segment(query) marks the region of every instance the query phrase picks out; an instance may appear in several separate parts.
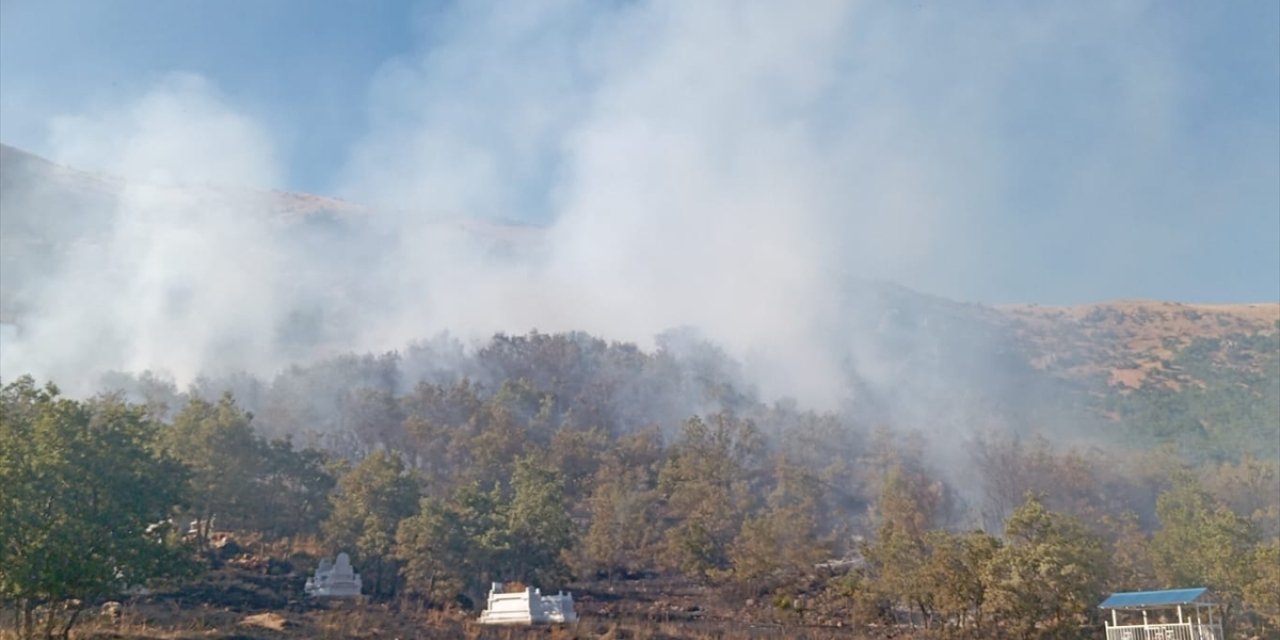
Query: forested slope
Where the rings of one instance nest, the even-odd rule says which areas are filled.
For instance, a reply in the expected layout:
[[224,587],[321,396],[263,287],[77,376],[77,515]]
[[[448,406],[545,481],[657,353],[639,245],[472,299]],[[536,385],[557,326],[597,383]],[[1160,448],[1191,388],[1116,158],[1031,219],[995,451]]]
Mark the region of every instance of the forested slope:
[[[213,534],[252,537],[306,572],[316,560],[291,549],[350,550],[375,601],[467,611],[492,580],[521,580],[546,587],[616,579],[675,580],[712,592],[742,617],[776,623],[924,626],[984,637],[1077,636],[1096,622],[1093,606],[1104,590],[1207,584],[1217,590],[1233,625],[1274,631],[1279,611],[1275,553],[1280,526],[1280,306],[1117,302],[1073,307],[996,307],[945,300],[890,284],[849,277],[804,338],[816,366],[782,369],[691,328],[671,328],[643,344],[580,331],[502,333],[475,338],[423,330],[410,342],[368,352],[351,345],[383,313],[388,281],[372,278],[393,235],[368,208],[305,195],[165,187],[160,202],[205,202],[219,213],[219,231],[254,234],[266,234],[291,260],[266,263],[283,297],[245,298],[233,287],[215,289],[212,302],[181,282],[160,288],[147,311],[207,339],[195,358],[211,366],[189,381],[162,371],[96,370],[122,342],[120,322],[82,336],[63,322],[67,308],[105,316],[114,292],[59,292],[57,284],[69,269],[96,269],[94,245],[121,241],[120,207],[138,194],[121,181],[63,168],[7,147],[0,158],[4,186],[0,348],[39,364],[31,345],[57,346],[71,395],[7,368],[0,431],[0,597],[26,621],[104,599],[152,578],[172,591],[224,559],[212,547]],[[537,227],[440,219],[429,231],[498,259],[538,255],[545,238]],[[110,518],[104,510],[64,508],[85,501],[86,468],[99,474],[107,506],[132,491],[147,495]],[[827,389],[820,407],[773,391],[785,373]],[[216,326],[224,306],[253,320],[250,333]],[[55,559],[74,556],[85,564],[58,570]],[[189,342],[180,331],[166,345],[177,351]],[[413,336],[412,313],[396,319]],[[276,305],[264,320],[255,305]]]

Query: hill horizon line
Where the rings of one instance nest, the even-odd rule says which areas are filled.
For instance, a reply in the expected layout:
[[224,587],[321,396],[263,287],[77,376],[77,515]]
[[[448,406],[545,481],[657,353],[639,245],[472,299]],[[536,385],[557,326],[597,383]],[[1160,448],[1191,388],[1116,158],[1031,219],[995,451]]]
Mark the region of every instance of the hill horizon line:
[[[179,189],[206,189],[240,191],[246,194],[270,197],[280,200],[280,209],[304,218],[316,215],[339,215],[359,217],[376,216],[384,209],[336,195],[271,187],[255,187],[246,185],[180,182],[169,184],[66,164],[0,140],[0,162],[34,162],[48,170],[59,171],[74,177],[99,183],[98,187],[121,188],[128,183]],[[1280,294],[1273,300],[1174,299],[1138,296],[1094,299],[1077,302],[1032,302],[1019,300],[989,301],[964,300],[916,289],[885,279],[886,284],[901,286],[914,292],[968,304],[976,304],[998,310],[1010,310],[1024,307],[1044,309],[1126,305],[1174,304],[1207,308],[1204,310],[1239,312],[1255,307],[1275,307],[1274,312],[1280,313]],[[433,214],[421,212],[433,221],[441,223],[490,225],[494,227],[542,231],[552,228],[554,224],[463,214]]]

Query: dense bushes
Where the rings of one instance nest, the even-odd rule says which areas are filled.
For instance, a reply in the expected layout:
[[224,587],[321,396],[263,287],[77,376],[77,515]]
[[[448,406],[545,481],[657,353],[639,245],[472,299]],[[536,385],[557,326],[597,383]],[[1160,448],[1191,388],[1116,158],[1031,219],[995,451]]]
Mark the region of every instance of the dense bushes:
[[[5,386],[0,444],[0,597],[20,608],[95,597],[174,571],[173,556],[187,553],[163,523],[195,523],[192,547],[203,547],[212,528],[254,531],[269,540],[318,539],[332,552],[349,551],[365,577],[366,593],[377,598],[414,598],[443,608],[477,601],[491,580],[517,580],[553,589],[571,579],[669,573],[717,585],[736,598],[788,602],[797,585],[845,594],[844,618],[994,634],[1069,634],[1088,622],[1104,589],[1139,589],[1203,584],[1214,587],[1236,622],[1277,624],[1274,571],[1267,571],[1280,528],[1275,462],[1243,456],[1206,464],[1167,450],[1082,449],[975,426],[966,451],[936,451],[906,425],[872,431],[843,413],[822,414],[757,401],[722,353],[705,346],[649,353],[583,335],[499,337],[470,357],[424,349],[411,354],[339,359],[285,372],[270,385],[228,378],[251,395],[244,406],[209,379],[183,394],[155,377],[123,379],[133,405],[114,395],[77,403],[24,379]],[[36,564],[43,544],[82,544],[108,526],[119,550],[86,557],[99,565],[61,569]],[[95,509],[69,509],[91,497]]]

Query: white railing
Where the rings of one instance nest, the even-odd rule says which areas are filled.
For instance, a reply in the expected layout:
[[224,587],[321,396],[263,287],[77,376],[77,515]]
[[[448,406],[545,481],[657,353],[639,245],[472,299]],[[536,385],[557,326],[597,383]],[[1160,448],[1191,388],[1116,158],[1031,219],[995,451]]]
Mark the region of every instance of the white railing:
[[1225,640],[1219,624],[1175,623],[1163,624],[1134,625],[1124,626],[1108,626],[1106,630],[1107,640]]

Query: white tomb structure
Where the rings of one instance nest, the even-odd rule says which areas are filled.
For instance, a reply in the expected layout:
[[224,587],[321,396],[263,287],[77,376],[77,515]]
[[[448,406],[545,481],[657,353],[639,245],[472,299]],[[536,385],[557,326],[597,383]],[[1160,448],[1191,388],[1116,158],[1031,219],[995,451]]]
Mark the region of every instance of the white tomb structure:
[[322,559],[313,577],[308,578],[303,591],[310,596],[341,597],[353,597],[361,595],[362,584],[360,576],[352,570],[348,553],[339,553],[335,562],[331,564],[327,558]]
[[491,587],[486,609],[479,618],[480,624],[525,624],[548,623],[572,623],[578,620],[573,604],[572,596],[561,591],[557,595],[543,596],[538,589],[527,587],[522,591],[511,593],[505,593],[503,583],[494,582]]

